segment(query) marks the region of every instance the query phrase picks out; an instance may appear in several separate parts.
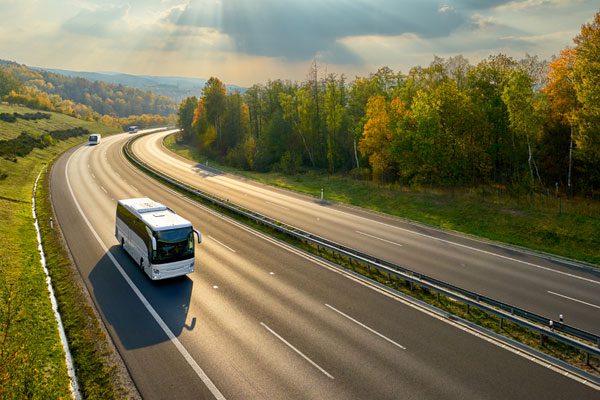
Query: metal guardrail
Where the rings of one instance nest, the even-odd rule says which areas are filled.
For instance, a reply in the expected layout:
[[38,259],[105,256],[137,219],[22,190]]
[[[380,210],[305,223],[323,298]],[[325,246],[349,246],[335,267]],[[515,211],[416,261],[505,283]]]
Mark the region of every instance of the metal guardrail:
[[[540,334],[571,346],[584,352],[586,356],[593,355],[600,358],[600,336],[557,321],[553,321],[553,327],[549,327],[550,319],[528,311],[461,288],[406,268],[347,247],[329,240],[288,225],[274,219],[236,205],[193,187],[164,174],[137,158],[131,151],[131,143],[136,139],[147,134],[142,134],[130,139],[123,149],[125,156],[131,161],[152,174],[169,183],[187,192],[202,198],[211,203],[300,240],[308,242],[395,276],[401,279],[420,286],[496,316],[502,320],[507,320]],[[597,347],[581,342],[580,340],[595,343]]]

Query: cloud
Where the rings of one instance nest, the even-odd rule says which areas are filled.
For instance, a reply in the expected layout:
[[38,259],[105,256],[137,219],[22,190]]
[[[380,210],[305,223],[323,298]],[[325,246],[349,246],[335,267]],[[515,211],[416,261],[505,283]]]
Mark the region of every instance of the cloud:
[[117,31],[121,30],[124,24],[123,20],[129,9],[129,5],[122,5],[118,6],[112,5],[105,5],[103,6],[96,6],[93,8],[80,10],[75,16],[66,20],[62,25],[62,29],[67,32],[81,35],[97,37],[112,36]]
[[340,44],[339,39],[346,37],[364,35],[376,35],[393,36],[405,33],[414,33],[424,37],[438,37],[445,36],[468,21],[468,17],[449,6],[440,5],[438,1],[424,0],[406,0],[401,3],[393,0],[326,2],[313,0],[294,2],[275,0],[257,0],[250,3],[244,0],[222,0],[218,2],[191,2],[182,7],[174,8],[165,20],[177,26],[197,26],[212,27],[231,37],[238,51],[247,54],[280,58],[291,61],[307,60],[319,55],[324,57],[324,61],[343,64],[357,62],[358,58]]
[[498,7],[498,10],[503,11],[516,11],[534,9],[532,10],[537,10],[545,8],[549,8],[565,6],[571,6],[574,4],[583,2],[583,0],[514,0],[508,2]]

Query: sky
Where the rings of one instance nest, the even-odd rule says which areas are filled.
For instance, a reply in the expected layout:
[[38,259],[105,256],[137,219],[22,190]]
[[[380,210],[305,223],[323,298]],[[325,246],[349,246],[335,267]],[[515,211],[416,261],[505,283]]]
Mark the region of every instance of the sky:
[[492,54],[502,53],[519,59],[528,54],[547,59],[572,43],[582,24],[590,21],[599,9],[597,1],[575,0],[235,0],[138,0],[121,1],[100,0],[0,0],[0,58],[34,66],[82,71],[109,71],[135,74],[205,78],[215,76],[227,83],[247,86],[273,79],[305,80],[312,61],[316,60],[323,73],[345,74],[349,78],[368,75],[384,65],[402,73],[417,65],[427,66],[437,56],[445,58],[461,54],[474,64]]

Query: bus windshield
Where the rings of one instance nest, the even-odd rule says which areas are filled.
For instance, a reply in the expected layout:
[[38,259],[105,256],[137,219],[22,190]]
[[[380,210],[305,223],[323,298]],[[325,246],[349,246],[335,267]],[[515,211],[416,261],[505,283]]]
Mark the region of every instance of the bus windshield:
[[152,251],[152,263],[157,264],[178,261],[193,258],[194,256],[194,244],[193,231],[191,227],[158,231],[154,232],[154,236],[157,242],[157,246],[156,250]]

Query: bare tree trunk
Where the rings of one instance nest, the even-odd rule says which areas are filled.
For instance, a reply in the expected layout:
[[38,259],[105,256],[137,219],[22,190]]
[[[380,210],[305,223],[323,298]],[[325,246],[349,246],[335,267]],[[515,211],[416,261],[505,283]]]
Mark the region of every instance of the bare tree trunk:
[[568,176],[568,181],[567,183],[568,189],[567,191],[570,196],[571,192],[571,184],[572,164],[572,158],[573,138],[573,125],[571,121],[570,143],[569,146],[569,155]]
[[527,140],[528,152],[528,161],[531,179],[532,179],[532,183],[534,180],[534,178],[532,166],[532,153],[528,135],[526,135]]
[[354,153],[356,164],[356,168],[358,169],[360,167],[357,153],[356,138],[353,143],[354,145]]

